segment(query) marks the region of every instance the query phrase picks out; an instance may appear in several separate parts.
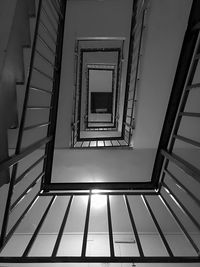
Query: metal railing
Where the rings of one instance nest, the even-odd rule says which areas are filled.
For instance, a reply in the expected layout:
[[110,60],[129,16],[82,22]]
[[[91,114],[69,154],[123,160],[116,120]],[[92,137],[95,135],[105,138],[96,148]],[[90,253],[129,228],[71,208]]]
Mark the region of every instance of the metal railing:
[[[200,137],[199,119],[200,115],[199,111],[200,96],[199,92],[200,88],[200,78],[198,74],[200,65],[199,59],[200,49],[200,36],[199,29],[197,29],[195,34],[197,34],[196,45],[192,57],[182,94],[176,115],[167,149],[162,149],[160,152],[164,158],[159,183],[160,197],[170,212],[175,218],[185,236],[196,252],[200,257],[200,250],[197,242],[189,229],[186,220],[193,226],[196,232],[200,233],[200,197],[199,193],[200,187],[200,175],[199,160],[195,160],[199,157],[199,150],[200,144],[199,135]],[[178,209],[178,215],[175,213]]]
[[[0,258],[0,262],[21,263],[79,263],[129,263],[175,263],[200,262],[200,253],[199,246],[197,241],[193,241],[191,236],[185,229],[179,218],[173,210],[169,201],[155,191],[147,192],[136,192],[110,191],[101,190],[97,193],[93,192],[57,192],[41,193],[39,197],[42,203],[44,199],[48,199],[45,208],[38,217],[36,227],[30,238],[23,246],[22,253],[19,245],[20,256],[15,250],[15,256],[6,257],[6,251]],[[35,242],[41,241],[40,231],[54,211],[55,207],[61,201],[66,204],[62,207],[59,205],[61,212],[59,218],[58,232],[54,236],[50,235],[47,242],[51,243],[49,251],[49,244],[46,243],[43,249],[38,252]],[[75,239],[66,226],[70,227],[70,222],[73,218],[73,209],[78,206],[82,207],[82,212],[77,212],[74,223],[81,222],[81,232],[77,233]],[[104,231],[100,234],[95,233],[93,221],[96,207],[97,199],[101,202],[101,209],[102,211],[98,217],[98,224],[104,224]],[[174,222],[184,232],[169,233],[165,232],[166,219]],[[148,235],[143,232],[145,227],[144,221],[147,221],[150,228],[155,230]],[[115,206],[117,202],[120,207],[120,213],[123,214],[123,221],[119,220],[119,211]],[[185,255],[185,247],[179,244],[184,242],[188,240],[187,249],[187,255]],[[117,232],[117,225],[126,230],[123,234]],[[48,256],[44,248],[48,246]],[[145,241],[152,244],[149,246],[145,245]],[[163,211],[158,213],[157,206]],[[94,249],[89,245],[92,240]],[[101,248],[100,252],[94,248]],[[73,252],[71,252],[71,246],[73,246]]]
[[[0,263],[115,263],[200,263],[200,202],[199,189],[200,177],[199,162],[197,156],[199,149],[199,135],[189,136],[180,132],[184,124],[184,118],[199,120],[199,104],[195,92],[199,92],[200,85],[199,78],[196,74],[199,67],[200,51],[199,20],[192,27],[194,33],[195,47],[190,60],[189,69],[177,110],[176,116],[170,136],[168,147],[159,151],[164,158],[159,179],[159,187],[155,185],[154,179],[150,182],[127,183],[123,182],[115,183],[58,183],[48,184],[48,179],[45,187],[46,191],[41,189],[39,182],[48,171],[47,166],[41,168],[31,181],[26,176],[40,163],[52,156],[52,146],[41,151],[40,155],[36,154],[36,160],[32,163],[28,162],[28,167],[21,170],[20,175],[16,175],[16,171],[20,169],[20,163],[27,164],[28,155],[35,153],[40,147],[53,143],[55,136],[55,129],[49,128],[48,135],[22,149],[20,145],[16,154],[0,164],[0,171],[13,166],[13,171],[9,189],[8,197],[1,236],[1,246]],[[26,215],[31,214],[35,203],[39,203],[40,198],[40,205],[46,204],[45,209],[40,211],[35,228],[29,239],[23,244],[19,243],[13,254],[6,255],[6,248],[9,244],[9,240]],[[46,244],[38,254],[36,241],[40,239],[40,232],[51,213],[55,220],[55,214],[53,209],[57,204],[59,208],[59,228],[53,240],[49,239]],[[68,228],[70,220],[74,223],[81,222],[83,227],[77,242],[73,243],[73,249],[80,248],[75,254],[71,252],[71,240],[72,234]],[[90,250],[91,235],[96,240],[93,227],[100,226],[104,222],[105,227],[104,237],[97,240],[100,247],[104,249],[103,253],[99,250]],[[91,223],[97,213],[95,207],[96,197],[104,204],[102,213],[97,215],[95,224]],[[14,187],[22,181],[24,186],[23,191],[12,200]],[[181,146],[176,143],[180,142],[188,144],[187,153],[180,155]],[[123,239],[119,241],[118,229],[123,229]],[[18,209],[25,199],[25,208],[19,214]],[[148,223],[148,229],[153,229],[150,236],[144,234]],[[39,25],[40,12],[43,1],[40,1],[37,21]],[[193,156],[188,158],[191,147],[195,148]],[[45,248],[51,243],[51,250],[47,255]],[[62,31],[64,15],[59,18]],[[198,124],[195,120],[193,127],[198,130]],[[73,210],[76,210],[74,220],[72,220]],[[55,101],[52,108],[57,108],[57,101]],[[69,235],[68,244],[65,239],[65,235]],[[123,250],[123,244],[131,246]],[[82,207],[81,212],[77,212],[77,207]],[[199,133],[198,131],[192,132],[184,131],[184,133]],[[57,118],[50,115],[50,121]],[[61,2],[63,11],[65,1]],[[36,26],[35,40],[38,35]],[[198,10],[194,3],[193,10]],[[22,122],[22,129],[27,126]],[[9,217],[11,225],[7,225]],[[175,232],[170,233],[168,227]],[[58,30],[58,36],[63,33]],[[25,110],[27,106],[26,99],[24,109]],[[84,206],[82,196],[86,201]],[[196,100],[195,105],[190,101]],[[59,203],[65,203],[62,207]],[[13,218],[12,213],[16,212]],[[56,64],[56,68],[61,68]]]
[[[0,170],[10,169],[11,177],[8,191],[5,212],[3,216],[3,221],[0,240],[0,248],[4,247],[24,217],[29,211],[38,199],[41,189],[43,180],[51,170],[51,166],[48,165],[51,157],[53,157],[53,151],[55,135],[55,125],[58,97],[61,60],[61,53],[62,43],[64,24],[65,6],[67,1],[63,0],[40,0],[35,2],[38,4],[34,35],[29,69],[26,84],[26,89],[22,115],[15,152],[15,154],[4,161],[0,163]],[[22,209],[21,204],[25,204],[25,209]]]
[[147,11],[149,0],[143,1],[134,1],[133,11],[132,24],[130,35],[130,40],[129,55],[127,75],[126,85],[125,102],[124,106],[123,125],[123,135],[125,140],[129,146],[132,146],[132,140],[133,132],[135,128],[135,122],[137,98],[137,91],[139,86],[140,76],[140,68],[142,55],[142,51],[144,36],[145,22]]
[[[145,21],[147,10],[148,2],[150,1],[147,0],[143,1],[134,1],[132,15],[129,49],[128,62],[127,75],[125,95],[123,116],[122,127],[122,133],[120,138],[115,138],[115,144],[112,143],[112,138],[106,138],[100,138],[92,140],[79,140],[79,132],[81,131],[80,120],[80,116],[78,116],[78,109],[80,105],[81,100],[80,91],[76,89],[74,93],[73,118],[73,121],[71,125],[72,132],[71,137],[71,147],[88,147],[86,148],[95,147],[128,147],[132,146],[132,138],[133,132],[135,125],[135,114],[137,98],[137,92],[139,80],[140,67],[141,57],[141,53],[143,42],[143,38],[145,26]],[[75,69],[77,68],[78,60],[78,48],[76,45],[75,53],[76,61],[75,59],[76,65]],[[116,118],[119,118],[119,95],[118,97],[118,101],[116,104],[117,109],[116,110],[117,114]],[[75,74],[75,89],[81,82],[80,78],[78,82]],[[118,69],[122,67],[122,60],[118,62]],[[109,141],[109,144],[105,145],[105,140]],[[89,141],[93,141],[91,146]],[[118,120],[116,120],[117,126],[118,127]],[[118,70],[118,76],[121,74]],[[120,77],[117,82],[120,83]],[[120,57],[123,57],[122,52]],[[116,130],[120,131],[117,127]],[[108,134],[109,137],[109,131]]]
[[[198,125],[198,113],[188,111],[188,103],[191,110],[192,105],[195,104],[194,107],[199,106],[195,103],[200,99],[198,95],[194,96],[195,92],[198,92],[199,85],[198,82],[198,76],[199,60],[198,56],[199,50],[199,28],[200,14],[196,11],[200,8],[199,1],[194,0],[192,6],[183,42],[178,64],[170,97],[161,135],[158,147],[152,175],[152,181],[155,185],[155,187],[159,187],[159,182],[162,176],[163,162],[166,161],[162,151],[164,151],[170,154],[176,149],[175,143],[182,142],[182,144],[189,144],[194,147],[198,147],[198,139],[196,142],[192,132],[198,134],[198,128],[194,129],[194,124]],[[186,119],[188,123],[187,127],[185,127]],[[190,133],[188,133],[188,129],[192,129]]]

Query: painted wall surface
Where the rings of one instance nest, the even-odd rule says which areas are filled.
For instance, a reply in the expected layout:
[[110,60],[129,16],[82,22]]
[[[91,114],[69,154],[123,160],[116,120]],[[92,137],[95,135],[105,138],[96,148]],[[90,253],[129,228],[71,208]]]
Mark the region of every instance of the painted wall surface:
[[156,150],[154,149],[123,150],[118,149],[116,150],[109,149],[103,150],[83,150],[57,149],[54,154],[53,175],[53,182],[99,182],[108,181],[112,182],[117,181],[121,181],[125,182],[132,181],[146,181],[150,180]]
[[164,119],[169,97],[173,82],[185,31],[187,26],[187,22],[192,1],[190,0],[171,0],[167,1],[151,0],[150,5],[144,43],[140,77],[140,81],[138,89],[136,112],[136,125],[134,137],[134,148],[148,148],[157,147]]

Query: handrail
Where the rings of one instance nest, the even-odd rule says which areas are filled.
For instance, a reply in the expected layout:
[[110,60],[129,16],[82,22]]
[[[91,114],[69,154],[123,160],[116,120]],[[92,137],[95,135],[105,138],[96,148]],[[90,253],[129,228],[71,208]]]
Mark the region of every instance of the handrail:
[[[140,69],[139,69],[141,58],[141,51],[143,42],[143,38],[145,26],[145,21],[147,8],[149,0],[146,0],[141,2],[139,1],[134,1],[133,7],[132,28],[131,26],[130,37],[129,51],[128,62],[128,67],[126,80],[125,101],[123,113],[123,129],[122,127],[123,136],[125,136],[125,130],[127,126],[129,133],[127,137],[126,135],[128,145],[131,146],[131,140],[133,132],[132,121],[136,118],[134,113],[136,105],[136,98],[138,83],[138,78]],[[136,41],[136,35],[139,31],[139,38],[137,37],[138,41]],[[136,14],[139,12],[139,15]],[[134,79],[131,78],[134,77]]]
[[[66,4],[66,0],[62,0],[61,10],[59,10],[61,4],[50,1],[39,0],[33,41],[30,60],[30,64],[28,72],[23,108],[16,147],[14,155],[5,160],[0,163],[0,171],[13,166],[11,178],[7,198],[6,205],[1,232],[0,243],[0,250],[4,247],[9,239],[16,229],[24,217],[31,208],[40,195],[45,176],[49,173],[49,161],[49,157],[52,157],[53,146],[54,148],[56,122],[55,118],[57,111],[59,88],[59,82],[61,62],[61,49],[63,40],[64,14]],[[30,204],[21,215],[19,214],[20,217],[9,232],[7,233],[9,218],[10,213],[21,204],[22,200],[26,198],[32,190],[40,182],[40,189]],[[34,169],[41,163],[43,164],[43,171],[36,177],[32,177],[31,181],[13,203],[12,202],[13,193],[18,184],[24,182],[27,175],[31,174]],[[44,147],[44,154],[39,156],[34,162],[25,168],[17,178],[18,164],[28,156],[39,149]],[[46,93],[42,95],[51,99],[51,104],[41,105],[43,104],[32,103],[32,94],[30,93],[33,89],[37,94]],[[49,118],[42,122],[40,116],[35,116],[36,122],[27,123],[28,112],[48,112]],[[48,125],[48,131],[38,135],[36,135],[36,141],[32,141],[30,133]],[[51,89],[48,89],[52,86],[48,84],[48,88],[45,87],[45,83],[40,87],[34,79],[34,75],[39,75],[40,79],[40,82],[47,81],[53,84]],[[48,72],[44,67],[45,65],[40,66],[36,59],[38,57],[43,60],[42,62],[48,66],[50,65],[54,70],[53,74]],[[48,54],[50,51],[55,59],[48,60]],[[22,147],[24,140],[30,143]],[[29,138],[24,139],[24,131]],[[38,45],[42,45],[45,50],[40,51],[41,47]],[[40,34],[47,32],[44,37]],[[50,146],[51,151],[47,150]],[[56,14],[54,11],[56,7]]]
[[[93,38],[89,37],[77,38],[75,46],[75,82],[74,80],[75,89],[73,101],[73,115],[71,127],[71,147],[76,148],[81,147],[81,148],[85,147],[90,148],[98,147],[98,142],[104,144],[99,147],[128,147],[131,146],[131,139],[133,132],[133,124],[135,106],[136,88],[138,85],[138,76],[141,57],[141,51],[143,39],[144,24],[145,22],[147,6],[149,2],[148,0],[142,1],[133,1],[132,12],[132,17],[130,35],[129,51],[128,60],[128,65],[126,83],[123,117],[120,121],[123,121],[120,125],[121,129],[118,129],[119,122],[118,122],[119,100],[120,89],[116,94],[115,99],[115,112],[116,116],[112,119],[113,127],[108,126],[104,127],[97,126],[94,130],[99,131],[103,128],[110,130],[109,128],[113,128],[113,131],[121,131],[121,138],[115,138],[115,143],[112,142],[113,138],[110,138],[110,142],[108,146],[105,145],[105,141],[109,139],[101,137],[91,138],[81,137],[80,132],[82,131],[80,102],[81,102],[81,71],[83,63],[83,53],[79,47],[79,43],[82,41],[97,41],[118,40],[122,42],[118,58],[117,84],[117,89],[121,84],[121,73],[123,57],[124,38],[113,37],[109,38],[105,37],[95,37]],[[88,127],[88,119],[83,122],[85,126],[84,131],[93,130],[92,127]],[[131,73],[136,71],[136,78],[131,81]],[[133,69],[133,56],[135,57],[136,67]],[[86,113],[87,115],[88,107],[88,100],[85,105]],[[86,144],[90,141],[98,141],[95,146],[93,143]],[[136,42],[136,35],[138,31],[139,33],[138,42]],[[133,91],[133,95],[130,100],[129,94]],[[122,145],[118,140],[124,140]],[[104,51],[108,50],[108,47],[101,50]],[[134,82],[133,88],[132,90],[131,83]],[[79,70],[79,78],[76,77]],[[80,66],[78,71],[78,61]],[[129,107],[131,102],[131,108]],[[111,47],[109,51],[111,51]]]
[[179,112],[183,112],[185,106],[190,92],[192,88],[198,87],[198,82],[192,83],[198,59],[194,57],[198,54],[199,48],[199,28],[193,30],[194,26],[199,24],[200,18],[200,13],[196,11],[200,9],[200,1],[193,1],[192,7],[190,13],[188,24],[185,34],[180,56],[174,80],[172,89],[162,130],[158,147],[154,165],[152,175],[152,181],[157,188],[159,185],[159,180],[162,179],[162,171],[163,165],[168,164],[162,152],[160,151],[164,150],[170,153],[172,152],[176,138],[177,132],[179,128],[182,117]]
[[39,148],[46,144],[52,140],[52,137],[46,137],[29,146],[22,150],[21,151],[20,153],[16,154],[1,162],[0,163],[0,171],[4,170],[4,169],[8,168],[13,165],[17,164],[20,160],[24,159],[25,157],[33,152]]

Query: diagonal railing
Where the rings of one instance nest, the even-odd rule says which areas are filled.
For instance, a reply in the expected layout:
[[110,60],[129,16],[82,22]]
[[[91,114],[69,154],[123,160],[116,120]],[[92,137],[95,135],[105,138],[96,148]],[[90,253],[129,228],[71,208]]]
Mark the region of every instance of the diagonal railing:
[[[192,134],[188,132],[185,126],[186,120],[188,124],[187,128],[198,134],[198,128],[194,128],[194,124],[198,125],[199,110],[195,112],[195,109],[198,110],[198,105],[196,104],[199,98],[198,94],[194,95],[200,88],[198,80],[199,78],[198,74],[199,64],[199,31],[200,15],[197,11],[200,7],[200,2],[195,0],[193,1],[187,28],[186,30],[184,39],[175,76],[170,98],[164,122],[158,147],[152,175],[152,181],[158,188],[160,179],[164,175],[163,170],[164,166],[166,166],[166,156],[167,154],[171,155],[176,147],[178,142],[182,142],[181,148],[187,144],[194,148],[199,146],[199,143]],[[188,111],[188,105],[189,105],[192,112]],[[192,107],[194,105],[194,113]]]
[[[11,177],[8,192],[0,239],[0,248],[3,248],[22,220],[37,200],[40,193],[44,178],[51,172],[51,159],[53,156],[53,150],[55,138],[55,133],[59,88],[60,72],[62,53],[62,47],[64,24],[66,4],[67,0],[40,0],[35,2],[38,4],[36,21],[30,63],[26,84],[26,88],[23,109],[16,147],[15,154],[6,160],[0,163],[0,170],[10,169]],[[25,204],[25,209],[21,209],[21,203]]]
[[133,134],[135,127],[136,107],[137,103],[137,94],[139,86],[140,78],[140,68],[142,56],[142,50],[144,42],[144,32],[146,25],[146,21],[147,10],[149,2],[148,0],[142,1],[134,1],[133,9],[132,24],[130,35],[129,53],[128,62],[126,82],[126,87],[124,107],[123,116],[123,132],[124,140],[127,142],[128,146],[132,146],[132,140]]

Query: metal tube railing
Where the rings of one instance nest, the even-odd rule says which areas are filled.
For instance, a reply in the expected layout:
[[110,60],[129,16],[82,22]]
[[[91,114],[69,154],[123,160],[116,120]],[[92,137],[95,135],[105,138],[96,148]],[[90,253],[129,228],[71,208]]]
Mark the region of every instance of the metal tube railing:
[[[47,171],[45,163],[47,158],[48,151],[46,149],[44,154],[35,160],[36,161],[23,169],[21,174],[17,178],[18,165],[26,159],[30,155],[39,149],[44,147],[48,147],[55,140],[55,132],[48,130],[47,135],[45,132],[36,134],[37,141],[33,142],[29,134],[43,127],[52,127],[52,123],[56,124],[53,117],[57,108],[55,101],[55,95],[58,99],[58,92],[59,82],[55,86],[55,81],[58,82],[58,77],[60,73],[61,57],[58,57],[57,53],[58,47],[61,48],[62,44],[63,32],[59,27],[63,27],[63,16],[65,9],[66,1],[62,0],[62,4],[50,3],[49,1],[39,0],[34,34],[31,54],[29,71],[28,71],[25,95],[21,120],[16,147],[15,155],[0,163],[0,171],[12,167],[12,173],[9,187],[0,240],[0,250],[4,247],[23,219],[38,198],[41,192],[41,187],[26,209],[22,213],[7,234],[9,219],[9,217],[13,211],[17,209],[21,204],[33,190],[39,182],[42,184]],[[26,177],[32,174],[41,163],[45,166],[40,174],[33,178],[23,191],[19,195],[16,200],[12,203],[13,194],[15,193],[15,186],[27,180]],[[38,93],[46,93],[42,95],[45,96],[51,95],[51,105],[36,104],[32,103],[32,95],[30,92],[33,90]],[[27,114],[34,111],[49,112],[49,119],[45,122],[39,121],[41,116],[36,116],[37,121],[27,125]],[[37,56],[42,58],[44,64],[50,65],[54,71],[53,75],[47,72],[44,65],[40,66],[35,60]],[[35,80],[35,75],[39,74],[40,76],[39,82],[43,84],[41,87],[37,85],[38,81]],[[29,143],[23,147],[24,138],[24,133],[26,130],[26,139],[28,138]],[[45,88],[45,80],[49,80],[52,84]],[[54,59],[49,60],[48,55],[49,51],[53,55]],[[45,39],[46,38],[50,39],[54,44],[55,48]],[[46,32],[47,36],[41,37],[42,30]],[[55,18],[52,17],[55,9],[56,7],[56,13]],[[41,43],[45,49],[41,53]],[[63,11],[59,10],[61,4]]]
[[163,243],[170,257],[174,257],[174,256],[170,247],[167,240],[166,241],[165,235],[164,235],[162,230],[157,220],[149,203],[147,199],[143,194],[142,196],[141,196],[144,203],[154,223],[162,240]]
[[161,192],[161,196],[160,194],[159,197],[164,205],[167,209],[171,215],[177,223],[180,228],[184,234],[185,236],[188,240],[198,255],[200,255],[200,251],[198,247],[191,237],[190,233],[187,230],[176,214],[170,206],[165,198]]
[[27,257],[33,245],[34,241],[35,241],[40,230],[49,212],[49,211],[53,204],[56,198],[56,196],[53,196],[44,213],[35,230],[33,235],[32,236],[28,244],[25,249],[23,254],[22,257]]
[[[41,216],[31,237],[23,251],[19,256],[9,256],[9,258],[0,256],[0,262],[5,262],[6,258],[9,262],[28,263],[41,262],[52,263],[83,262],[88,263],[113,262],[123,263],[127,262],[131,263],[135,262],[148,263],[164,262],[162,263],[200,262],[200,251],[196,241],[194,241],[190,233],[181,221],[179,217],[174,211],[168,201],[163,191],[159,196],[154,192],[151,193],[151,198],[156,198],[160,203],[163,209],[167,212],[166,216],[172,218],[183,233],[177,235],[185,237],[192,251],[186,257],[184,252],[182,256],[177,255],[176,250],[176,241],[168,240],[169,233],[163,231],[164,224],[161,224],[162,215],[154,211],[155,207],[150,200],[150,193],[116,192],[117,191],[107,192],[103,192],[97,193],[107,198],[107,203],[104,208],[108,224],[108,233],[104,233],[104,242],[107,244],[107,235],[109,238],[109,245],[106,250],[105,255],[97,256],[93,256],[98,251],[90,252],[91,256],[87,256],[88,252],[88,233],[90,222],[92,215],[91,208],[93,208],[92,199],[97,194],[91,192],[73,192],[69,193],[63,192],[62,193],[52,192],[47,193],[43,192],[39,194],[41,199],[50,198]],[[82,241],[82,247],[79,255],[73,256],[69,254],[69,247],[65,245],[65,253],[63,250],[60,257],[59,248],[62,240],[65,235],[73,236],[73,233],[68,233],[64,231],[66,225],[70,226],[68,221],[73,208],[72,203],[74,199],[81,202],[80,196],[88,196],[88,202],[85,211],[84,227],[83,231],[78,234],[79,238],[76,242]],[[65,209],[64,208],[59,230],[53,243],[51,256],[45,256],[40,249],[39,255],[35,250],[35,244],[40,238],[39,234],[46,221],[49,214],[52,210],[52,205],[56,202],[56,197],[63,198],[67,196],[69,197],[68,202]],[[160,247],[157,254],[150,255],[145,244],[141,240],[143,233],[139,233],[135,221],[140,222],[140,230],[142,225],[140,220],[146,220],[146,211],[142,218],[138,221],[137,212],[133,212],[133,206],[141,200],[138,209],[140,210],[144,205],[152,221],[153,225],[157,231],[149,235],[149,238],[153,235],[150,248],[153,247],[154,249],[159,246],[155,238],[159,235],[166,251],[168,255],[161,255]],[[110,196],[114,196],[119,200],[124,198],[125,205],[121,206],[129,216],[124,217],[125,224],[130,223],[134,234],[135,240],[130,239],[131,233],[126,233],[128,240],[123,237],[123,241],[114,240],[112,225],[118,217],[116,217],[116,212],[119,213],[119,210],[112,209],[110,202]],[[136,243],[139,252],[139,256],[134,245],[129,252],[129,256],[127,256],[127,251],[119,256],[115,244],[120,245],[124,243],[127,244]],[[26,209],[29,211],[38,197],[38,194]],[[31,251],[36,256],[30,256]],[[134,199],[127,197],[134,195]],[[79,214],[77,214],[77,221],[79,218]],[[73,243],[74,249],[77,246]],[[102,242],[100,246],[105,246]],[[183,246],[183,252],[186,250]],[[102,223],[101,221],[96,223]],[[108,254],[110,256],[104,256]]]
[[71,194],[69,202],[66,209],[65,215],[64,215],[62,223],[60,228],[58,234],[53,250],[52,255],[52,257],[56,257],[58,250],[63,234],[64,230],[69,214],[71,206],[73,200],[73,196]]
[[126,141],[130,147],[131,143],[132,136],[135,126],[135,119],[136,97],[137,89],[138,85],[140,68],[141,54],[145,24],[146,13],[147,9],[148,1],[136,1],[134,8],[133,6],[134,11],[133,11],[135,15],[133,17],[131,33],[129,52],[129,58],[127,76],[126,86],[125,103],[124,107],[123,126],[123,135],[125,135],[125,132],[128,132],[128,139],[126,135]]
[[[169,162],[161,152],[161,150],[168,150],[170,155],[172,151],[178,134],[178,130],[182,121],[183,117],[182,115],[197,115],[199,114],[185,113],[185,109],[189,94],[194,88],[198,88],[199,81],[193,81],[194,77],[197,67],[199,59],[198,60],[199,48],[199,41],[200,37],[199,32],[199,28],[194,26],[200,22],[200,16],[198,12],[196,12],[200,7],[200,3],[197,1],[193,1],[193,2],[183,43],[175,77],[169,102],[161,135],[156,157],[152,175],[152,179],[156,186],[159,186],[159,181],[162,181],[164,178],[163,170],[167,168]],[[185,139],[181,141],[190,141]],[[195,141],[193,144],[195,145]],[[188,137],[184,136],[186,138]]]
[[140,257],[144,258],[142,257],[144,257],[144,253],[143,250],[139,236],[135,222],[134,217],[132,211],[130,207],[129,201],[127,196],[126,195],[124,196],[125,202],[129,216],[131,223],[132,227],[136,240],[137,246],[139,251]]

